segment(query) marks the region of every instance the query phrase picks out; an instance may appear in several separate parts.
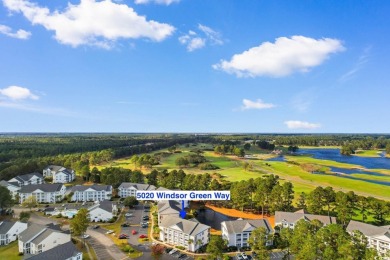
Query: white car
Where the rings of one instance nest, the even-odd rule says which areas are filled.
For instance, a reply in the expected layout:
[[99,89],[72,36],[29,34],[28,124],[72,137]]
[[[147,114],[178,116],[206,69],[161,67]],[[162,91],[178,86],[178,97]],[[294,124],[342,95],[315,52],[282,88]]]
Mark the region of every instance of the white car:
[[91,237],[89,236],[91,235],[86,234],[85,234],[80,237],[84,239]]
[[178,250],[177,249],[173,249],[168,253],[171,255],[177,252]]
[[109,230],[105,233],[107,234],[111,234],[115,232],[113,230]]
[[131,213],[126,213],[125,215],[126,217],[130,217],[134,215]]

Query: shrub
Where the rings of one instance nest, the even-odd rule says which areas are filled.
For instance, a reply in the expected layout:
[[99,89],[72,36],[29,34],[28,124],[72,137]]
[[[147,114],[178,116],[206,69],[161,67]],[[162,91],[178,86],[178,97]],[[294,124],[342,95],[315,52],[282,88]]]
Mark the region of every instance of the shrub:
[[210,163],[203,163],[199,165],[199,169],[202,170],[214,170],[219,169],[221,168],[217,166]]
[[186,248],[182,246],[177,246],[175,247],[181,250],[185,250]]
[[236,252],[238,248],[235,246],[230,246],[227,248],[227,252]]

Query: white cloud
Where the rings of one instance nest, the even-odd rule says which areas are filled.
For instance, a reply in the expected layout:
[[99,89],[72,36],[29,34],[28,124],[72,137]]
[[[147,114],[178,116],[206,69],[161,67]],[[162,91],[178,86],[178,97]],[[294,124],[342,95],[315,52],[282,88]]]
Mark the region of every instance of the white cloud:
[[187,49],[189,52],[205,47],[207,43],[211,44],[212,45],[222,45],[223,41],[220,34],[209,27],[205,26],[206,25],[199,24],[198,27],[199,32],[198,33],[192,30],[191,30],[186,34],[178,38],[180,43],[187,46]]
[[234,55],[230,61],[222,60],[217,64],[213,65],[214,69],[222,70],[228,73],[234,74],[239,77],[252,77],[263,76],[280,77],[289,75],[295,72],[306,72],[311,68],[319,65],[327,59],[331,53],[341,52],[345,49],[340,41],[336,39],[326,38],[316,40],[316,39],[300,36],[292,36],[291,38],[283,37],[277,38],[275,43],[265,42],[242,53]]
[[9,87],[1,89],[0,90],[0,95],[4,96],[10,99],[15,101],[20,100],[31,99],[36,100],[40,98],[38,96],[33,94],[29,89],[23,87],[15,86],[9,86]]
[[316,123],[311,123],[303,121],[299,121],[289,120],[291,121],[286,121],[284,122],[290,130],[291,129],[313,129],[320,128],[321,126],[320,124]]
[[243,105],[241,108],[241,110],[258,109],[267,109],[274,108],[275,106],[274,104],[270,103],[266,103],[261,100],[262,99],[257,99],[256,101],[252,101],[247,99],[243,99]]
[[177,3],[181,1],[179,0],[135,0],[134,3],[137,4],[145,4],[154,3],[158,4],[169,5],[173,3]]
[[20,29],[15,32],[12,32],[12,29],[9,27],[5,25],[1,25],[0,23],[0,33],[8,36],[14,38],[21,39],[26,40],[24,39],[29,39],[31,35],[31,33],[27,31]]
[[4,5],[11,11],[16,12],[21,12],[32,24],[44,26],[47,30],[55,32],[55,38],[58,42],[75,47],[82,45],[90,45],[105,48],[110,48],[119,39],[132,39],[145,38],[157,41],[161,41],[172,34],[176,28],[168,24],[161,23],[151,20],[147,20],[145,16],[140,16],[130,7],[124,4],[115,3],[110,0],[97,1],[95,0],[81,0],[79,4],[73,4],[69,3],[66,9],[62,12],[58,10],[52,11],[45,7],[38,6],[38,4],[25,0],[3,0]]

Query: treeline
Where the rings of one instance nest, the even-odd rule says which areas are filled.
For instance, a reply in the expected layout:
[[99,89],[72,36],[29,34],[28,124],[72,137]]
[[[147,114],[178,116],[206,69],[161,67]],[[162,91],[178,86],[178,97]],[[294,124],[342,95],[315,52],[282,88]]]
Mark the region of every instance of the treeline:
[[[144,135],[123,135],[101,135],[91,136],[87,135],[79,136],[44,136],[21,136],[11,137],[7,136],[0,138],[0,152],[3,156],[3,160],[0,164],[0,180],[7,180],[19,175],[34,172],[41,172],[45,166],[52,164],[64,166],[75,170],[77,174],[86,175],[89,170],[89,165],[95,165],[101,163],[107,162],[113,159],[136,154],[145,153],[182,144],[191,143],[206,142],[210,141],[210,137],[204,136],[182,135],[184,136],[168,135],[152,136]],[[112,148],[97,151],[85,152],[90,149],[92,150],[107,146]],[[67,154],[62,154],[62,152],[74,152]]]
[[[294,229],[286,228],[281,229],[279,234],[275,235],[275,239],[274,242],[277,247],[287,252],[287,256],[293,255],[295,259],[367,259],[371,260],[378,259],[378,255],[375,249],[368,247],[368,239],[359,231],[353,231],[350,235],[341,225],[335,224],[324,226],[317,220],[307,221],[301,220],[295,225]],[[259,254],[267,253],[266,249],[260,247]],[[265,257],[264,259],[269,259],[269,257]]]
[[241,148],[233,144],[221,144],[223,145],[218,145],[214,147],[214,152],[218,154],[227,154],[234,155],[239,157],[243,157],[245,156],[245,152],[244,148]]
[[282,145],[287,146],[341,146],[347,143],[355,143],[363,149],[367,149],[371,148],[376,149],[383,149],[390,142],[390,135],[379,135],[371,134],[373,135],[361,134],[264,134],[262,135],[253,134],[249,135],[223,135],[213,136],[218,143],[229,142],[234,142],[236,145],[244,141],[255,141],[259,142],[265,141],[274,144],[278,146]]
[[303,209],[304,209],[313,214],[317,214],[337,216],[338,222],[344,226],[346,226],[352,218],[358,215],[361,215],[361,221],[366,222],[370,216],[374,219],[376,224],[385,224],[386,219],[390,214],[390,202],[388,202],[371,197],[360,196],[351,191],[347,192],[337,191],[339,192],[334,191],[332,187],[328,187],[324,188],[319,186],[308,194],[302,193],[299,195],[297,207]]

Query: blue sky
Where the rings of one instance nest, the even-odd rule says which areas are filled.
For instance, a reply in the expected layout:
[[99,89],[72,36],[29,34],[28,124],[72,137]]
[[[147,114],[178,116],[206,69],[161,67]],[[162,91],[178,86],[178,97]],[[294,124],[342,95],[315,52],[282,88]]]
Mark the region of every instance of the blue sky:
[[390,3],[386,1],[307,1],[163,0],[81,1],[1,0],[0,17],[0,132],[216,132],[339,133],[389,133],[390,123],[387,107],[390,94],[389,81],[390,39]]

